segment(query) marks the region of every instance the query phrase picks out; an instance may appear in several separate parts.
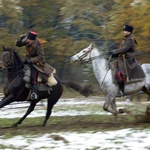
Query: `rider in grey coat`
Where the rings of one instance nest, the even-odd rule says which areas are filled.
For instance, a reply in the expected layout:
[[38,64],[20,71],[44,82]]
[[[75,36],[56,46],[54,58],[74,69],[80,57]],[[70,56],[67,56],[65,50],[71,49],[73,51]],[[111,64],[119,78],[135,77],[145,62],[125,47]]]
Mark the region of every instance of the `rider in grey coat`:
[[[118,57],[116,71],[115,73],[118,85],[119,85],[119,91],[118,95],[119,97],[124,95],[124,83],[125,81],[130,82],[129,81],[143,79],[145,76],[145,75],[141,67],[134,56],[135,48],[135,44],[137,44],[137,41],[133,38],[132,34],[133,30],[133,27],[129,25],[125,25],[123,30],[124,36],[124,38],[121,44],[120,48],[112,50],[111,52],[112,56],[116,56]],[[127,81],[127,79],[130,80],[128,81]]]

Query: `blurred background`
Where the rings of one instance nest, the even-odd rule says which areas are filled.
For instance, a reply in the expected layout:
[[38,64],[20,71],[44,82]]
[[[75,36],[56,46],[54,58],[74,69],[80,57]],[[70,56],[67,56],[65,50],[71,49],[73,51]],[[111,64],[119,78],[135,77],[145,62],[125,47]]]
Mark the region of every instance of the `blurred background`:
[[[25,56],[24,55],[24,47],[21,48],[15,47],[15,42],[21,34],[23,34],[27,32],[31,29],[38,33],[38,38],[47,41],[43,46],[45,51],[45,57],[47,62],[51,65],[56,68],[57,72],[56,74],[63,80],[70,80],[82,83],[86,83],[96,85],[98,84],[93,73],[92,68],[90,63],[83,67],[81,65],[69,63],[66,63],[65,58],[66,58],[76,53],[89,45],[90,43],[95,42],[99,47],[101,49],[106,52],[113,49],[118,47],[121,42],[123,38],[122,30],[125,24],[129,24],[134,26],[134,31],[133,33],[138,43],[135,54],[137,59],[138,59],[139,63],[150,63],[150,1],[148,0],[125,0],[127,1],[119,0],[87,0],[89,1],[81,0],[19,0],[0,0],[0,44],[6,47],[14,47],[21,57]],[[0,86],[4,86],[5,78],[6,74],[1,72],[0,73]],[[0,50],[2,54],[2,47],[0,47]]]

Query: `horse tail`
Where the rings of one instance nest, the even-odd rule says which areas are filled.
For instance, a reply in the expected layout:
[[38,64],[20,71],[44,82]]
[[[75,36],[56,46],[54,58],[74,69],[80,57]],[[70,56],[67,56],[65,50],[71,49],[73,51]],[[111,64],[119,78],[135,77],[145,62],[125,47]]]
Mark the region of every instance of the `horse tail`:
[[91,85],[88,85],[82,86],[79,84],[75,82],[67,81],[62,81],[62,85],[63,83],[69,90],[71,88],[78,92],[82,95],[86,97],[87,97],[93,93],[93,89]]

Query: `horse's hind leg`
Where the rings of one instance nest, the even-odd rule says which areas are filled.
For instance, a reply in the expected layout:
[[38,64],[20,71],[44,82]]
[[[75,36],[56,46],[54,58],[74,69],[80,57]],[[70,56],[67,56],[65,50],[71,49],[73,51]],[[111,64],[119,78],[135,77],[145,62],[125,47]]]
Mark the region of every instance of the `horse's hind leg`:
[[49,118],[52,112],[52,109],[55,104],[56,104],[60,97],[62,93],[55,93],[54,90],[48,98],[47,106],[47,110],[45,119],[43,123],[43,126],[45,126],[47,122],[47,121]]
[[43,123],[43,126],[45,126],[47,122],[47,120],[48,120],[50,116],[52,111],[53,105],[48,98],[47,110],[45,119]]
[[116,116],[117,116],[117,111],[116,102],[115,98],[112,100],[111,107],[114,112],[113,114]]
[[114,118],[116,122],[118,118],[117,106],[116,108],[116,102],[115,98],[114,98],[111,104],[111,107],[114,112],[113,115],[116,117]]
[[23,117],[16,123],[12,126],[14,127],[17,127],[18,124],[21,124],[24,119],[34,110],[36,103],[36,101],[32,101],[31,100],[30,105],[27,111]]
[[61,87],[59,90],[59,87],[56,91],[56,89],[52,91],[49,97],[48,96],[47,110],[45,119],[43,123],[43,126],[45,126],[47,122],[47,121],[49,118],[52,112],[52,109],[53,107],[57,102],[61,96],[63,91],[63,90]]
[[[115,97],[111,97],[107,96],[107,98],[103,106],[103,108],[104,110],[113,114],[116,116],[117,114],[116,105],[115,101]],[[112,109],[109,108],[110,104],[111,106]]]

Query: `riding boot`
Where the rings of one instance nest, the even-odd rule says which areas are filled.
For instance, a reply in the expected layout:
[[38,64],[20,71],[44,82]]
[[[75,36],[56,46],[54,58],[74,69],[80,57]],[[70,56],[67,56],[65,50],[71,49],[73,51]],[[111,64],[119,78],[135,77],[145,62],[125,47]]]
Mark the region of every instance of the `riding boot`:
[[38,100],[38,98],[39,98],[37,85],[36,84],[32,86],[31,101],[32,100]]
[[124,81],[118,81],[119,90],[118,93],[117,97],[121,97],[124,96]]

